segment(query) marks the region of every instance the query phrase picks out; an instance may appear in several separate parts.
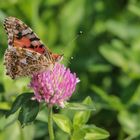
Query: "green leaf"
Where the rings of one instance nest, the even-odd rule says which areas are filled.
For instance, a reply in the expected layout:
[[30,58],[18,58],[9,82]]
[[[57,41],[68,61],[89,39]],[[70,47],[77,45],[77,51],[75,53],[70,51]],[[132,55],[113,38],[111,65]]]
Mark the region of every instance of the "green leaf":
[[104,57],[106,59],[112,64],[118,66],[119,67],[123,67],[121,68],[127,67],[127,60],[124,56],[124,54],[123,49],[117,49],[111,45],[111,46],[107,44],[104,44],[104,45],[100,47],[100,52]]
[[37,114],[36,120],[37,120],[44,123],[48,123],[48,119],[46,119],[46,116],[48,116],[47,108],[45,109],[43,109],[40,107],[41,108],[38,115]]
[[0,93],[5,92],[4,86],[1,82],[0,85]]
[[85,136],[85,130],[81,129],[78,129],[74,131],[72,136],[71,139],[72,140],[83,140]]
[[0,110],[9,110],[10,108],[9,104],[7,103],[9,102],[0,102]]
[[18,120],[20,121],[21,125],[34,121],[39,111],[39,105],[38,101],[34,100],[29,100],[24,103],[24,104],[21,108],[19,113]]
[[[0,115],[4,115],[5,116],[6,115],[9,110],[5,109],[0,109]],[[6,118],[7,117],[5,117],[5,118]]]
[[[80,111],[75,114],[73,120],[74,127],[76,128],[86,123],[88,120],[90,116],[91,112],[91,110],[87,110],[85,111]],[[88,98],[87,96],[83,102],[83,104],[89,105],[93,105],[93,103],[92,99],[88,96]]]
[[92,64],[94,65],[90,65],[88,68],[89,72],[98,73],[102,73],[109,72],[113,69],[112,68],[110,65],[102,64]]
[[140,115],[139,108],[137,112],[132,112],[125,110],[121,111],[118,116],[119,123],[120,123],[124,131],[125,132],[129,135],[134,135],[132,134],[139,133],[140,131],[140,125],[139,121]]
[[[130,26],[130,22],[129,24],[125,22],[122,22],[114,20],[108,20],[105,24],[107,28],[106,27],[107,31],[108,31],[112,34],[122,39],[123,40],[124,40],[130,41],[130,39],[134,39],[138,36],[139,36],[140,33],[139,26],[135,24],[135,26]],[[129,31],[128,29],[129,27]]]
[[130,4],[128,6],[128,10],[134,14],[140,17],[140,9],[138,5]]
[[16,112],[26,101],[31,99],[32,96],[33,98],[33,93],[24,93],[20,95],[19,95],[14,102],[10,110],[7,112],[6,117],[7,117],[12,114]]
[[129,102],[129,106],[135,104],[136,104],[140,105],[140,100],[139,102],[140,96],[140,84],[136,89],[131,98]]
[[65,0],[47,0],[46,3],[47,6],[55,6],[60,4]]
[[13,115],[7,118],[3,115],[4,116],[0,116],[0,131],[4,130],[8,127],[12,125],[16,122],[17,118],[16,114]]
[[94,105],[89,105],[82,103],[67,103],[65,107],[67,109],[81,111],[89,111],[87,110],[91,111],[95,111],[96,110]]
[[101,128],[97,127],[94,125],[84,125],[82,126],[78,129],[75,130],[71,138],[71,140],[84,140],[82,139],[87,140],[99,140],[104,139],[109,137],[109,133],[105,130]]
[[109,95],[104,91],[100,88],[95,85],[94,84],[91,88],[95,93],[101,97],[103,101],[104,101],[108,104],[111,109],[119,111],[124,109],[124,107],[120,100],[117,96],[111,95]]
[[84,138],[86,140],[99,140],[104,139],[109,137],[109,132],[108,132],[105,130],[101,128],[97,127],[94,125],[88,125],[83,128],[86,132],[86,134]]
[[71,134],[72,126],[71,120],[66,116],[65,116],[61,114],[53,114],[53,119],[59,128],[60,128],[65,132],[69,134]]

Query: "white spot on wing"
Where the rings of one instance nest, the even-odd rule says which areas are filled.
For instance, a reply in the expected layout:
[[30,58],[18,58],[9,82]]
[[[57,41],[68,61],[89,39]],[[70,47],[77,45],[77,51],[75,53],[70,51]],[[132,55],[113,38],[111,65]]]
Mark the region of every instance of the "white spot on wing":
[[26,55],[32,57],[33,56],[32,52],[28,51],[26,51]]
[[39,41],[38,41],[35,40],[31,42],[33,46],[35,46],[40,45]]
[[24,64],[27,64],[26,59],[26,58],[22,59],[19,61]]
[[30,31],[28,27],[27,29],[26,29],[22,31],[22,35],[24,35],[28,34],[32,32],[31,29]]
[[13,47],[12,45],[8,45],[8,47],[9,49]]

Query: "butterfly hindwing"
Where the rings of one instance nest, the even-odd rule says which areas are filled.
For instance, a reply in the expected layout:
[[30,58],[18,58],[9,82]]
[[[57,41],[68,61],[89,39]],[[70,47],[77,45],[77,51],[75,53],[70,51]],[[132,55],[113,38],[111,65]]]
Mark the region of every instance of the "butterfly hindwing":
[[24,76],[31,76],[35,73],[41,72],[43,71],[52,70],[54,66],[55,62],[57,62],[62,59],[62,56],[64,55],[54,54],[46,47],[45,46],[35,33],[33,32],[31,28],[30,28],[24,23],[20,20],[14,17],[9,17],[5,19],[4,23],[5,29],[8,35],[8,47],[6,50],[4,57],[4,63],[6,67],[7,72],[5,73],[8,75],[13,79]]
[[12,47],[13,48],[8,48],[5,53],[4,61],[5,61],[4,63],[6,67],[7,72],[5,73],[8,75],[13,79],[24,76],[30,76],[36,73],[48,70],[52,70],[54,64],[50,61],[43,55],[39,53],[30,51],[30,50],[20,48],[16,48]]

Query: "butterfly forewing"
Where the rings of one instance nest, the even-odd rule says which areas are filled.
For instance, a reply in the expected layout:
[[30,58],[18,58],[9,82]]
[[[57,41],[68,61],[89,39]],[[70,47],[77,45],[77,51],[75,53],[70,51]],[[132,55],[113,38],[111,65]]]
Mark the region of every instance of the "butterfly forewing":
[[[42,42],[38,37],[32,30],[31,28],[30,28],[24,23],[20,20],[14,17],[9,17],[5,19],[4,23],[5,29],[8,35],[8,48],[5,53],[5,59],[4,57],[5,62],[4,63],[6,66],[7,71],[7,75],[14,79],[15,78],[23,76],[30,76],[34,73],[52,69],[54,64],[57,60],[54,56],[55,56]],[[55,54],[61,59],[61,57],[62,55]]]
[[12,17],[9,17],[5,19],[4,24],[6,30],[8,35],[8,45],[14,47],[20,47],[32,50],[37,52],[43,54],[47,51],[45,50],[49,51],[49,49],[47,48],[45,48],[45,46],[42,42],[32,30],[31,28],[30,28],[24,23],[20,20],[16,18]]

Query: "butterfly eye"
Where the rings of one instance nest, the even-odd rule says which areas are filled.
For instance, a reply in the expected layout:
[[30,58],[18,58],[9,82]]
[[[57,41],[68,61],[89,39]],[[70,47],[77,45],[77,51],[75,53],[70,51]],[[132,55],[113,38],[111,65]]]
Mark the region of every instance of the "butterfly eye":
[[12,72],[17,73],[18,70],[17,67],[12,67],[11,70]]

